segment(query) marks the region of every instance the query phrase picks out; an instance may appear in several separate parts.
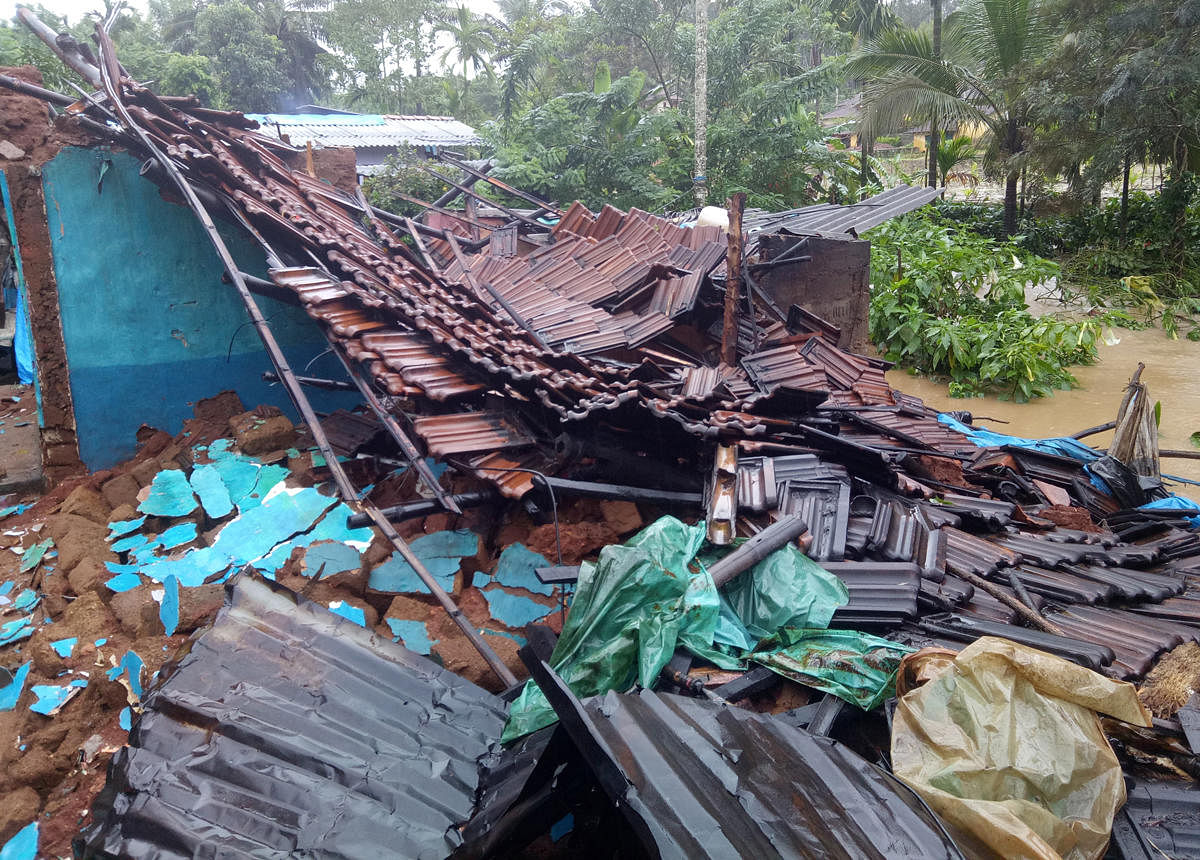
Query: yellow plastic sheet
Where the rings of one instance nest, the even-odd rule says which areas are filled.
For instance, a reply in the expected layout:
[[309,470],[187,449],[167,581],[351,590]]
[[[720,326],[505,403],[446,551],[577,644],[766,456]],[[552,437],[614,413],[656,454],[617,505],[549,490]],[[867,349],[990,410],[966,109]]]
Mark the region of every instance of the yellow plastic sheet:
[[1013,860],[1094,860],[1104,855],[1114,816],[1126,799],[1120,766],[1100,727],[1097,711],[1140,726],[1151,725],[1132,684],[1111,680],[1065,660],[1003,639],[984,637],[967,647],[951,660],[947,653],[920,652],[905,659],[899,673],[901,686],[929,679],[902,695],[895,714],[891,741],[894,774],[915,790],[945,822],[967,857]]

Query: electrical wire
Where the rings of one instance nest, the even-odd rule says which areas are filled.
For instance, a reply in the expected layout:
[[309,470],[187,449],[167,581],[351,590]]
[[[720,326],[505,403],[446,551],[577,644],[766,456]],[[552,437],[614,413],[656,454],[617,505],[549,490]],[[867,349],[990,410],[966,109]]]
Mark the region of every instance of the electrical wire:
[[541,479],[550,496],[555,534],[557,564],[562,567],[563,563],[556,495],[546,475],[538,470],[516,467],[509,467],[505,468],[497,467],[471,466],[447,457],[447,462],[462,471],[488,471],[508,473],[524,473],[533,475]]

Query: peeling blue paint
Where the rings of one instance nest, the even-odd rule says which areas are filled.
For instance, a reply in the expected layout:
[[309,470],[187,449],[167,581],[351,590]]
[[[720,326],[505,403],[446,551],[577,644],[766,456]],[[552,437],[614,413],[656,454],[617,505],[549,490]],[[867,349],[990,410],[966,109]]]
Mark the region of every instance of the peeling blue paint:
[[24,827],[8,840],[0,850],[0,860],[34,860],[37,854],[39,838],[39,827],[38,822],[34,821]]
[[[420,537],[410,543],[412,550],[438,582],[447,591],[453,591],[456,574],[461,564],[461,558],[475,554],[478,550],[478,537],[472,532],[464,530],[438,532]],[[368,585],[372,590],[395,593],[426,593],[427,590],[413,568],[399,554],[394,554],[391,558],[370,572]]]
[[19,610],[31,610],[40,602],[36,592],[28,588],[22,590],[13,601],[13,608]]
[[130,731],[132,724],[132,712],[130,707],[126,706],[119,714],[119,725],[123,730]]
[[197,536],[197,525],[193,522],[184,522],[172,526],[162,532],[158,539],[158,544],[165,550],[169,550],[195,540]]
[[548,607],[522,595],[511,593],[500,587],[491,587],[482,592],[488,604],[490,613],[494,619],[511,628],[521,628],[544,617],[553,611],[555,607]]
[[77,637],[70,637],[50,642],[52,649],[61,657],[65,659],[71,657],[75,646],[77,643]]
[[164,592],[160,607],[160,619],[164,626],[165,636],[173,636],[178,626],[179,618],[179,581],[175,576],[169,575],[163,580]]
[[88,681],[79,679],[72,681],[66,685],[35,685],[30,689],[37,697],[36,701],[30,705],[30,710],[37,714],[48,715],[68,701],[78,689],[86,687]]
[[32,624],[32,619],[29,615],[7,622],[0,626],[0,646],[8,645],[30,637],[35,629]]
[[41,562],[43,557],[46,553],[53,545],[53,540],[48,538],[40,542],[34,544],[25,550],[21,557],[19,568],[19,572],[27,572],[33,569]]
[[365,613],[363,609],[352,605],[344,601],[335,601],[329,604],[330,611],[357,624],[362,627],[366,627],[365,620]]
[[133,573],[137,573],[139,569],[138,564],[124,564],[113,562],[105,562],[105,566],[108,571],[115,574]]
[[144,514],[143,516],[128,520],[110,522],[109,527],[110,531],[108,537],[110,541],[116,538],[130,533],[140,528],[147,518]]
[[[336,504],[336,500],[322,494],[314,488],[303,488],[297,491],[277,493],[267,503],[252,507],[228,523],[218,534],[212,546],[196,548],[178,559],[162,559],[141,568],[142,574],[160,582],[170,575],[176,576],[182,586],[193,587],[203,584],[205,580],[231,567],[239,567],[271,554],[279,544],[309,531],[320,516]],[[282,558],[291,553],[289,548]]]
[[310,545],[305,554],[306,576],[324,579],[344,572],[361,570],[362,558],[357,549],[344,543],[329,541]]
[[394,641],[403,643],[406,648],[416,653],[428,656],[436,641],[430,639],[426,624],[420,621],[392,618],[384,619],[394,635]]
[[187,515],[196,509],[198,504],[185,474],[179,469],[167,469],[157,473],[151,482],[149,496],[137,506],[139,511],[149,515],[174,517]]
[[0,712],[13,710],[23,690],[26,678],[33,663],[27,662],[12,674],[10,681],[0,688]]
[[300,547],[306,547],[318,542],[330,540],[353,545],[364,550],[369,546],[374,536],[373,532],[368,526],[354,529],[347,528],[346,521],[354,512],[343,502],[339,502],[311,530],[295,537],[272,550],[271,554],[259,562],[255,562],[255,567],[264,573],[275,571],[286,562],[293,549]]
[[514,543],[505,548],[501,554],[493,577],[495,581],[504,586],[522,588],[534,593],[550,596],[554,594],[554,587],[539,581],[534,571],[537,567],[549,567],[550,563],[541,555],[530,550],[520,543]]
[[203,464],[194,469],[190,478],[190,483],[206,514],[213,519],[219,519],[229,514],[233,508],[233,501],[217,467],[211,464]]
[[250,492],[237,501],[238,508],[243,513],[257,506],[262,502],[273,487],[285,480],[290,473],[285,467],[274,465],[265,465],[260,467],[255,483]]
[[112,543],[111,548],[113,552],[120,553],[136,551],[145,547],[151,543],[151,537],[143,534],[133,534]]
[[486,628],[479,630],[481,634],[500,636],[514,641],[519,647],[523,647],[528,644],[527,639],[524,637],[509,631],[490,629]]
[[126,674],[129,680],[130,688],[135,696],[141,697],[143,691],[141,677],[144,662],[136,652],[128,650],[118,665],[106,671],[106,677],[111,681],[117,680],[122,674]]

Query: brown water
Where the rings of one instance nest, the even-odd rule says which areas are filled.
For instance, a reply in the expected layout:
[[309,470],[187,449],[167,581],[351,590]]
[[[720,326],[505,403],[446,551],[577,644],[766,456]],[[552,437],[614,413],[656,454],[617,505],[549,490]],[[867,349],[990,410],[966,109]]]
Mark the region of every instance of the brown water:
[[[1162,403],[1159,437],[1160,448],[1198,451],[1189,441],[1190,434],[1200,430],[1200,344],[1185,339],[1171,340],[1158,328],[1139,331],[1117,330],[1119,344],[1099,346],[1100,361],[1095,365],[1072,369],[1081,386],[1071,391],[1056,392],[1050,397],[1023,404],[1000,400],[994,397],[961,399],[948,397],[947,386],[897,369],[887,373],[889,383],[897,389],[923,398],[929,406],[943,410],[968,410],[976,417],[976,423],[998,432],[1030,438],[1065,436],[1114,420],[1126,386],[1139,361],[1147,365],[1142,377],[1151,398]],[[1162,471],[1200,482],[1200,459],[1162,458]],[[1200,487],[1177,483],[1168,487],[1179,494],[1200,502]],[[1094,447],[1105,448],[1113,435],[1109,431],[1083,440]],[[983,420],[984,416],[1009,422]]]

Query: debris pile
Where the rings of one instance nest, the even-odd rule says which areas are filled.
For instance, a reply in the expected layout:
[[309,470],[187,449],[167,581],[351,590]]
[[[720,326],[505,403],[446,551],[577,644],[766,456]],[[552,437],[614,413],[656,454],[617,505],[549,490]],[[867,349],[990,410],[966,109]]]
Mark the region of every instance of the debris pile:
[[[1111,835],[1119,857],[1144,857],[1163,799],[1185,810],[1169,829],[1176,848],[1200,833],[1200,805],[1166,778],[1200,774],[1195,650],[1200,640],[1200,506],[1170,494],[1157,476],[1071,439],[1031,440],[992,432],[889,387],[885,361],[839,348],[839,328],[802,307],[780,308],[755,283],[762,262],[717,228],[680,225],[641,211],[555,209],[446,154],[468,196],[480,181],[535,206],[479,240],[385,213],[292,167],[298,153],[242,117],[159,96],[124,76],[104,27],[97,28],[98,58],[59,39],[53,47],[100,92],[67,109],[86,130],[150,158],[145,174],[184,199],[204,225],[306,426],[224,396],[202,404],[184,436],[147,433],[136,461],[13,515],[20,562],[5,596],[1,655],[19,654],[0,717],[35,740],[6,778],[36,810],[67,772],[82,796],[77,750],[91,763],[121,736],[53,728],[78,698],[123,708],[131,731],[78,846],[80,854],[192,854],[201,839],[233,852],[325,852],[480,857],[519,852],[534,843],[573,854],[857,856],[1102,856]],[[366,403],[366,411],[318,417],[275,343],[251,289],[295,300],[314,318]],[[210,217],[229,217],[261,243],[272,281],[256,282],[236,269]],[[1121,413],[1146,424],[1146,392],[1135,384]],[[52,765],[21,783],[20,764],[38,754]],[[1134,778],[1140,803],[1124,810],[1125,777]],[[10,813],[0,837],[26,823]],[[223,590],[227,605],[206,630]]]

